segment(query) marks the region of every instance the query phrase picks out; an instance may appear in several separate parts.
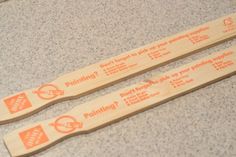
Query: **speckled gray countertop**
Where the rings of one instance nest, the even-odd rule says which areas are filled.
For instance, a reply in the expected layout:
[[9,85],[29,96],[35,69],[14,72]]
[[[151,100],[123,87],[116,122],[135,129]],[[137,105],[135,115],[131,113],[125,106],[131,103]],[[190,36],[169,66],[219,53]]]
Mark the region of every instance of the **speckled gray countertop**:
[[[124,52],[203,23],[231,13],[236,12],[236,0],[120,0],[101,1],[84,0],[10,0],[0,4],[0,98],[22,90],[34,87],[51,81],[60,75]],[[52,147],[41,153],[34,155],[37,157],[158,157],[236,157],[236,75],[154,108],[122,121],[89,134],[79,136],[68,139]],[[157,73],[166,71],[230,46],[236,43],[234,39],[157,69],[81,98],[56,104],[26,119],[9,124],[0,126],[0,139],[8,132],[27,124],[57,116],[79,104],[118,89],[145,79]],[[0,140],[0,157],[10,157],[4,145],[2,140]]]

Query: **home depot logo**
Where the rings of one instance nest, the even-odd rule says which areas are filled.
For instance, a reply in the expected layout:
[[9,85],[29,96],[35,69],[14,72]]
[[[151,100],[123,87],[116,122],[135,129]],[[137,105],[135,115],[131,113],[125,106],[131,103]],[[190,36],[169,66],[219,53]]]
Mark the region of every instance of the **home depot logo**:
[[32,107],[32,105],[28,99],[25,93],[21,93],[21,94],[16,95],[8,98],[4,100],[4,102],[6,105],[10,113],[13,114],[26,109]]
[[48,142],[49,140],[41,125],[39,125],[34,127],[19,133],[20,138],[24,145],[26,149],[30,149],[41,144]]

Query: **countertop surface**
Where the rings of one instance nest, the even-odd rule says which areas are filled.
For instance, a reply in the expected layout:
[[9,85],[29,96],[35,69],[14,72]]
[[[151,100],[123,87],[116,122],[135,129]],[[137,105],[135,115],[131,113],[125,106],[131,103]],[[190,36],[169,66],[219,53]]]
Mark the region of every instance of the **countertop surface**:
[[[139,47],[162,38],[232,13],[236,12],[236,0],[230,0],[127,0],[113,0],[107,1],[87,0],[10,0],[0,4],[0,98],[4,97],[26,89],[36,87],[41,84],[49,82],[61,75],[85,66]],[[70,138],[34,156],[41,157],[158,157],[236,157],[236,75],[228,78],[163,104],[119,122],[91,133]],[[9,132],[24,125],[51,118],[61,114],[85,102],[140,81],[162,72],[166,71],[236,44],[236,40],[233,39],[156,69],[80,98],[55,104],[36,114],[20,121],[0,126],[0,157],[11,157],[3,143],[2,137]]]

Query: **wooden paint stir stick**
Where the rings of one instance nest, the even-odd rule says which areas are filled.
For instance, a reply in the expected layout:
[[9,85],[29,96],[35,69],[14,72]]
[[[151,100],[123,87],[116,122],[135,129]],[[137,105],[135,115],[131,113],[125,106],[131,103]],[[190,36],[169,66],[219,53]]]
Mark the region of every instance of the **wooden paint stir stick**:
[[230,76],[236,73],[236,46],[235,46],[228,49],[203,58],[152,78],[148,80],[128,87],[109,94],[98,98],[86,103],[82,104],[68,112],[58,117],[33,124],[27,126],[16,130],[10,133],[4,137],[5,144],[13,157],[17,157],[31,154],[42,150],[53,144],[73,135],[87,133],[104,126],[127,117],[134,114],[150,108],[174,98],[178,97],[189,92],[219,80]]
[[26,116],[32,114],[53,103],[67,99],[77,97],[100,88],[116,82],[133,75],[140,73],[178,58],[188,55],[193,52],[224,40],[234,37],[236,34],[236,14],[232,14],[227,16],[226,16],[191,29],[187,31],[163,39],[145,46],[122,54],[100,62],[86,67],[60,77],[52,82],[33,89],[26,90],[4,98],[0,102],[0,124],[6,123],[15,120],[17,120]]

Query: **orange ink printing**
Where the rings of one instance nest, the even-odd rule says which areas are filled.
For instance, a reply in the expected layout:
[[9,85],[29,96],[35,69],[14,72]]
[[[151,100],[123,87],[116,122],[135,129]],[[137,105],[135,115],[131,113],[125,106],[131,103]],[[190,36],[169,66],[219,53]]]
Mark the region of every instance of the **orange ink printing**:
[[205,27],[203,27],[191,32],[178,36],[170,40],[169,41],[170,45],[171,44],[184,39],[188,39],[194,44],[198,43],[199,42],[203,41],[210,38],[209,37],[208,35],[201,35],[200,33],[204,32],[210,29],[209,28],[208,26]]
[[37,125],[39,126],[36,126],[27,130],[23,131],[24,132],[19,133],[19,135],[26,149],[30,149],[41,144],[45,143],[49,140],[41,125]]
[[99,72],[95,71],[89,74],[84,75],[76,79],[66,82],[65,83],[66,88],[67,87],[74,86],[78,85],[84,82],[96,79],[98,77],[98,73]]
[[64,91],[62,90],[58,90],[60,89],[56,86],[52,84],[46,84],[42,86],[38,89],[39,90],[33,92],[33,93],[38,95],[39,98],[46,100],[50,100],[62,95],[64,95]]
[[49,124],[49,125],[54,127],[57,132],[65,134],[70,133],[74,131],[83,127],[83,123],[82,122],[78,122],[76,118],[72,116],[66,115],[64,116],[62,116],[57,119],[56,120],[54,123]]
[[95,117],[96,116],[97,116],[110,111],[116,110],[118,107],[119,106],[117,101],[114,101],[113,103],[106,105],[103,106],[98,108],[99,109],[95,109],[91,111],[84,113],[83,115],[86,119]]
[[32,107],[31,103],[28,99],[25,93],[21,93],[21,94],[16,95],[6,99],[4,101],[10,113],[13,114],[26,109]]
[[225,28],[224,32],[226,32],[224,33],[228,32],[232,31],[236,29],[236,25],[232,18],[230,17],[227,18],[223,20],[223,21]]
[[113,75],[123,71],[126,70],[127,70],[136,66],[137,66],[137,63],[133,64],[128,64],[127,62],[131,59],[137,55],[134,53],[132,54],[125,55],[123,56],[119,56],[119,58],[117,57],[112,60],[108,61],[105,63],[103,63],[99,65],[103,70],[107,76]]
[[127,106],[133,105],[144,101],[151,98],[159,95],[160,93],[159,91],[155,91],[151,93],[148,92],[148,88],[152,87],[155,83],[156,82],[150,81],[146,82],[145,83],[138,86],[127,91],[125,91],[119,94],[120,96],[123,100]]

